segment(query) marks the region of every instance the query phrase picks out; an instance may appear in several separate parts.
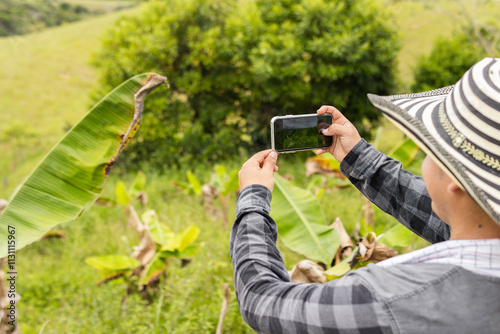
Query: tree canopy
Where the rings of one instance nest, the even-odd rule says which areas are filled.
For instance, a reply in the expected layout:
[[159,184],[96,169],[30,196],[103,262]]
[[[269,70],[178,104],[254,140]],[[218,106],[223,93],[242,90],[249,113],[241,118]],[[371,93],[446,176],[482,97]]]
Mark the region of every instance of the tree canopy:
[[414,92],[426,91],[443,87],[455,84],[472,65],[486,56],[486,53],[467,37],[461,34],[450,39],[438,39],[429,55],[420,58],[414,71],[415,82],[411,87]]
[[370,0],[301,0],[167,0],[144,3],[140,15],[124,17],[105,35],[102,50],[95,56],[95,62],[102,71],[101,85],[95,96],[136,73],[151,71],[168,76],[171,86],[169,94],[150,98],[137,140],[128,149],[127,160],[136,162],[145,161],[157,166],[194,160],[213,161],[249,148],[253,150],[270,147],[269,120],[276,115],[313,113],[323,104],[334,105],[347,114],[364,135],[375,125],[380,114],[368,104],[366,93],[390,94],[393,87],[395,62],[398,49],[395,32],[387,15]]

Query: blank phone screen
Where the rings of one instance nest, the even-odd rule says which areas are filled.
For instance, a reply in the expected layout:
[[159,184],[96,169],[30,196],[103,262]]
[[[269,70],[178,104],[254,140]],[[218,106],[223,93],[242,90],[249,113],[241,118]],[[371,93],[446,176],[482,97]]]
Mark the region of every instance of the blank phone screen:
[[287,151],[330,147],[332,145],[333,137],[331,136],[324,136],[321,132],[321,130],[329,127],[332,123],[332,117],[329,115],[318,115],[313,117],[294,117],[277,119],[274,123],[274,130],[275,150],[283,152]]

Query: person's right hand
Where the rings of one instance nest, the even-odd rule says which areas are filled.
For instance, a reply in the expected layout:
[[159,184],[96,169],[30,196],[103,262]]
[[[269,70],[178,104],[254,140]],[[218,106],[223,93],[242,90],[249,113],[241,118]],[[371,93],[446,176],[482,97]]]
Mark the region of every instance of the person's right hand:
[[341,162],[352,149],[361,139],[361,137],[354,125],[338,110],[332,106],[323,106],[316,112],[321,115],[327,113],[332,114],[333,120],[333,124],[327,129],[322,131],[325,136],[334,136],[332,148],[324,149],[318,149],[315,153],[320,154],[328,152],[332,154],[337,161]]

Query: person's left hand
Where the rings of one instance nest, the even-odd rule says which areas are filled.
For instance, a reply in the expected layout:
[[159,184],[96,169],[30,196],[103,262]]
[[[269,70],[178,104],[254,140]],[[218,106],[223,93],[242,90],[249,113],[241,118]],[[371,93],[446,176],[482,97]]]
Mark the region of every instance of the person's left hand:
[[248,185],[257,184],[265,186],[272,192],[274,187],[274,172],[278,171],[278,166],[276,165],[277,159],[277,153],[270,149],[268,149],[257,153],[244,163],[238,174],[239,178],[239,185],[240,191]]

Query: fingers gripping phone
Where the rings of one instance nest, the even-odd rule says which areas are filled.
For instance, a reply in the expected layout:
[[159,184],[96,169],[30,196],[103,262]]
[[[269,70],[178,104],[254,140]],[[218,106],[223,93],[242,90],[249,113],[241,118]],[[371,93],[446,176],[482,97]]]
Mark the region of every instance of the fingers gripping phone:
[[320,148],[328,148],[332,146],[333,142],[333,136],[326,136],[322,134],[322,130],[327,128],[331,125],[333,120],[331,114],[325,114],[321,115],[315,114],[299,115],[277,116],[271,119],[271,134],[272,148],[279,153],[289,153]]

